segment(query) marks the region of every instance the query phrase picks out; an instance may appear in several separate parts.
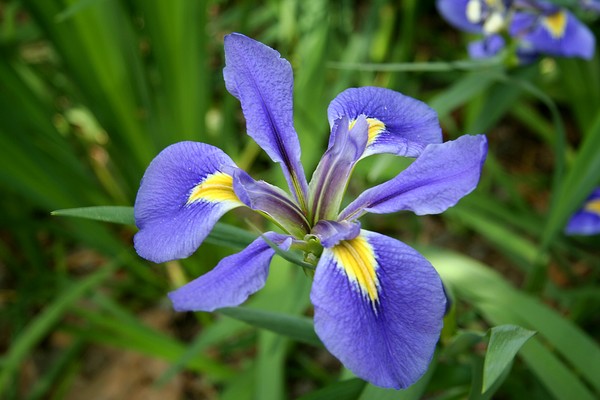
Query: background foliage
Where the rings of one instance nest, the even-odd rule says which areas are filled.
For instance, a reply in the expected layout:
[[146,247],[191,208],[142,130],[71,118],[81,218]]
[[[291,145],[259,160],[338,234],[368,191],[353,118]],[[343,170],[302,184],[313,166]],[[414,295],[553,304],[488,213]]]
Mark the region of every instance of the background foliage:
[[[338,399],[471,398],[592,399],[600,396],[600,302],[598,237],[564,237],[562,226],[600,180],[600,56],[590,61],[545,58],[530,66],[509,69],[500,64],[464,62],[466,37],[448,26],[437,14],[433,1],[357,1],[291,0],[256,2],[237,0],[184,1],[134,0],[0,0],[0,238],[0,398],[91,398],[111,389],[114,398],[156,398],[245,399]],[[465,134],[486,132],[491,146],[480,188],[443,215],[422,217],[400,214],[390,218],[370,216],[362,224],[418,247],[438,269],[454,300],[436,357],[427,375],[407,392],[381,390],[356,379],[323,349],[312,331],[308,296],[311,281],[277,257],[267,286],[244,307],[215,314],[182,315],[172,312],[165,293],[213,267],[219,259],[247,242],[252,235],[223,224],[192,258],[155,266],[137,257],[130,244],[135,226],[50,216],[50,210],[99,205],[131,206],[144,168],[163,147],[181,140],[203,141],[221,147],[241,166],[257,177],[282,183],[283,178],[246,134],[238,101],[226,92],[222,78],[224,34],[240,31],[277,49],[293,64],[295,76],[295,114],[306,171],[312,171],[329,137],[326,109],[330,100],[347,87],[373,85],[389,87],[427,102],[438,111],[447,140]],[[389,178],[403,167],[392,158],[381,157],[359,164],[351,194]],[[262,228],[265,222],[237,210],[223,219],[225,223],[247,220]],[[154,366],[144,381],[126,362]],[[583,15],[597,35],[600,29],[593,16]],[[513,363],[505,342],[520,351]],[[538,333],[519,348],[530,334],[515,325]]]

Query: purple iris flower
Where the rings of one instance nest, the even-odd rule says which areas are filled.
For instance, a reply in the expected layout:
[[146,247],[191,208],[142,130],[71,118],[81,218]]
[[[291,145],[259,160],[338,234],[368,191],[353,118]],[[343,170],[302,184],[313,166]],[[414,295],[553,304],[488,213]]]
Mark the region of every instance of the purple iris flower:
[[600,233],[600,187],[595,189],[592,193],[586,200],[582,208],[573,215],[567,224],[565,229],[565,233],[571,235],[594,235]]
[[[417,381],[427,369],[440,334],[446,303],[442,282],[432,265],[416,251],[400,241],[375,232],[361,229],[358,219],[366,213],[388,213],[409,209],[419,215],[441,213],[476,188],[487,151],[486,137],[466,135],[444,144],[436,113],[423,103],[388,89],[369,87],[347,89],[334,99],[328,109],[331,134],[328,146],[309,183],[300,162],[299,141],[293,125],[292,102],[293,80],[291,65],[274,50],[241,34],[225,36],[225,81],[228,91],[240,100],[249,134],[282,169],[291,194],[263,181],[258,181],[242,170],[220,149],[204,143],[182,142],[167,147],[152,162],[144,174],[135,204],[135,217],[139,231],[134,237],[135,248],[142,257],[157,262],[187,257],[195,251],[222,215],[236,207],[247,207],[265,216],[279,227],[282,233],[266,232],[239,253],[224,258],[209,272],[169,294],[176,310],[211,311],[219,308],[239,305],[265,285],[275,245],[284,250],[300,249],[315,267],[311,296],[316,332],[326,347],[359,377],[382,387],[404,388]],[[346,187],[355,165],[361,159],[380,152],[416,158],[409,167],[393,179],[367,190],[340,211]]]
[[554,56],[592,58],[595,50],[595,38],[589,29],[567,10],[549,2],[540,0],[437,0],[437,7],[442,16],[455,27],[466,32],[483,34],[485,39],[469,44],[469,54],[471,58],[484,58],[496,55],[505,47],[504,38],[499,34],[507,31],[508,35],[517,41],[517,55],[523,63],[531,62],[539,55],[546,54]]
[[563,57],[577,57],[588,59],[593,57],[595,49],[595,37],[586,25],[582,23],[569,11],[546,1],[521,1],[516,4],[517,10],[514,14],[509,27],[509,34],[520,41],[520,50],[528,55],[535,54],[545,54]]

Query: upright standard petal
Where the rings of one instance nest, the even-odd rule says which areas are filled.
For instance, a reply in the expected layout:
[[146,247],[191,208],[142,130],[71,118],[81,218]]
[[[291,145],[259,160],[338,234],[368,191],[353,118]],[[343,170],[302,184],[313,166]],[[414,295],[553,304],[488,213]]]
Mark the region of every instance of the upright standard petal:
[[[333,127],[335,121],[343,117],[347,117],[352,121],[357,119],[360,115],[365,115],[369,124],[369,136],[367,146],[363,157],[373,154],[382,153],[390,153],[402,156],[417,157],[428,144],[442,142],[441,130],[436,112],[424,103],[389,89],[374,87],[349,88],[339,94],[330,104],[328,108],[328,116],[330,124]],[[335,141],[335,136],[332,131],[329,146]]]
[[[213,311],[219,308],[237,306],[243,303],[249,296],[262,288],[266,282],[270,263],[275,251],[263,238],[259,237],[246,248],[239,253],[223,258],[214,269],[169,294],[175,310],[180,311]],[[278,245],[283,250],[288,250],[293,238],[268,231],[263,236]]]
[[309,201],[313,224],[322,219],[333,219],[337,216],[344,192],[351,174],[356,163],[364,153],[368,138],[368,123],[364,116],[360,114],[350,130],[349,128],[349,119],[345,116],[335,122],[331,135],[333,139],[330,146],[321,159],[314,173],[309,186]]
[[339,219],[350,220],[356,219],[366,212],[379,213],[389,213],[404,210],[409,210],[419,215],[440,213],[457,203],[459,199],[474,190],[480,178],[481,170],[487,154],[487,141],[484,135],[465,135],[455,140],[440,144],[429,145],[421,155],[407,168],[391,180],[366,191],[344,209],[340,215]]
[[600,188],[597,188],[588,198],[585,202],[581,210],[577,211],[568,222],[564,232],[569,235],[591,235],[600,234]]
[[568,11],[563,9],[557,9],[548,14],[538,15],[528,12],[514,13],[510,29],[510,35],[521,39],[528,50],[555,56],[568,57],[578,57],[586,59],[592,59],[595,49],[595,37],[586,25],[582,23]]
[[223,73],[227,89],[230,93],[240,100],[247,125],[248,134],[266,151],[273,161],[280,163],[291,190],[301,203],[307,198],[307,183],[303,168],[300,162],[300,145],[293,123],[293,78],[291,66],[288,61],[280,57],[278,52],[263,44],[240,34],[234,34],[225,36],[225,56],[226,66]]
[[330,352],[358,376],[378,386],[394,388],[405,388],[416,382],[426,371],[434,352],[442,326],[446,303],[446,298],[440,278],[429,262],[413,249],[398,241],[383,235],[362,230],[360,236],[325,249],[317,266],[311,293],[311,300],[315,307],[314,318],[316,332]]
[[203,143],[191,142],[180,142],[166,148],[151,162],[142,179],[135,203],[134,210],[136,225],[140,230],[134,237],[134,246],[140,256],[157,263],[187,257],[195,251],[221,216],[232,209],[243,205],[234,193],[232,185],[233,179],[228,172],[237,168],[231,159],[218,148]]

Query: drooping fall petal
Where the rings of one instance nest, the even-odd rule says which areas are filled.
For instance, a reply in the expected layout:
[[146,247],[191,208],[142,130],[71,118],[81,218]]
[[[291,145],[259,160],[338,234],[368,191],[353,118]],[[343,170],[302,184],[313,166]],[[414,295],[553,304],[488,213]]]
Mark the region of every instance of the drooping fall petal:
[[[244,302],[249,296],[262,288],[266,281],[271,260],[276,251],[260,236],[242,251],[222,259],[215,268],[169,294],[175,310],[180,311],[213,311],[219,308],[237,306]],[[269,232],[262,235],[279,246],[283,251],[288,249],[293,239],[284,235]]]
[[232,185],[233,179],[229,172],[237,168],[231,159],[218,148],[203,143],[191,142],[181,142],[165,148],[151,163],[144,174],[136,199],[134,207],[135,220],[139,231],[134,237],[134,246],[140,256],[157,263],[187,257],[196,250],[221,216],[232,209],[243,205],[234,193]]
[[440,279],[432,265],[415,250],[396,240],[383,235],[363,230],[361,235],[352,240],[342,241],[331,248],[325,248],[316,270],[311,296],[315,309],[314,318],[316,332],[330,352],[358,376],[378,386],[394,388],[405,388],[416,382],[426,371],[439,338],[447,299]]

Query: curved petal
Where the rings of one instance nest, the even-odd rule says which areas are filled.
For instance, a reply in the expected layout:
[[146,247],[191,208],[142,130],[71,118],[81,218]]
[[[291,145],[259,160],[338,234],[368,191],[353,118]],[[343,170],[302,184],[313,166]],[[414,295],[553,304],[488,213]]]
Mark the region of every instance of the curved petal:
[[[359,115],[364,115],[369,123],[369,137],[367,148],[363,156],[380,153],[390,153],[402,156],[417,157],[428,144],[442,142],[441,130],[436,112],[424,103],[389,89],[374,87],[349,88],[341,93],[328,106],[328,116],[330,124],[333,128],[335,121],[342,117],[348,117],[351,121],[357,119]],[[329,147],[335,142],[335,133],[333,129]]]
[[289,233],[297,237],[304,237],[309,231],[309,224],[304,215],[295,202],[291,200],[286,192],[279,188],[262,181],[256,181],[242,169],[237,169],[233,175],[233,187],[235,192],[238,197],[246,206],[267,216],[274,222]]
[[501,35],[490,35],[481,40],[469,43],[468,47],[468,51],[470,58],[475,59],[483,59],[492,57],[498,54],[505,46],[505,41]]
[[586,59],[592,59],[595,49],[595,37],[586,25],[582,23],[568,11],[563,9],[547,15],[535,16],[529,13],[516,13],[513,18],[510,31],[511,35],[519,37],[525,44],[526,48],[531,49],[537,52],[555,56],[570,57],[578,57]]
[[442,15],[444,19],[456,28],[465,32],[478,33],[482,33],[482,27],[480,24],[480,18],[469,18],[467,14],[467,7],[471,0],[437,0],[436,5],[440,14]]
[[[268,275],[270,262],[276,251],[260,237],[239,253],[223,258],[214,269],[172,292],[168,295],[176,311],[212,311],[219,308],[236,306],[241,304],[252,294],[261,289],[264,285]],[[279,245],[282,250],[288,250],[292,241],[290,237],[271,232],[264,234],[269,240]]]
[[300,162],[300,145],[293,123],[293,78],[291,66],[288,61],[280,57],[278,52],[263,44],[240,34],[235,33],[225,36],[225,54],[226,66],[223,71],[227,90],[240,100],[243,112],[246,119],[248,133],[267,153],[273,161],[280,163],[291,190],[299,200],[303,201],[307,194],[307,183],[303,168]]
[[140,230],[134,237],[134,246],[140,256],[157,263],[189,256],[195,251],[221,216],[232,209],[243,205],[234,193],[232,186],[232,176],[225,172],[237,168],[231,159],[218,148],[203,143],[191,142],[181,142],[165,148],[151,163],[143,176],[134,206],[136,225]]
[[325,249],[317,266],[311,293],[311,300],[315,308],[314,316],[315,330],[329,351],[358,376],[378,386],[396,388],[405,388],[416,382],[426,371],[440,335],[446,304],[446,298],[440,278],[431,264],[416,251],[399,241],[377,233],[362,231],[360,236],[353,240],[341,242],[334,247]]
[[418,215],[433,214],[439,213],[456,204],[458,200],[475,189],[480,177],[482,166],[487,154],[487,141],[484,135],[464,135],[457,139],[441,144],[429,145],[422,154],[412,164],[393,179],[364,192],[343,210],[339,218],[349,220],[356,219],[365,212],[380,213],[389,213],[404,210],[410,210]]
[[364,153],[368,138],[368,124],[364,116],[359,115],[349,130],[349,120],[345,116],[335,121],[331,136],[332,142],[320,161],[309,184],[309,202],[314,222],[324,219],[332,219],[336,217],[350,176],[356,163]]

